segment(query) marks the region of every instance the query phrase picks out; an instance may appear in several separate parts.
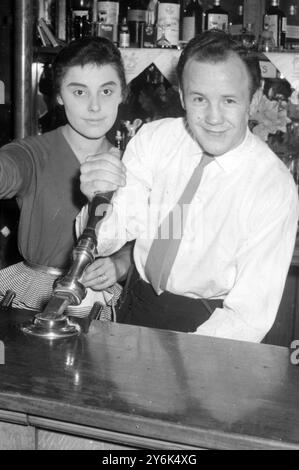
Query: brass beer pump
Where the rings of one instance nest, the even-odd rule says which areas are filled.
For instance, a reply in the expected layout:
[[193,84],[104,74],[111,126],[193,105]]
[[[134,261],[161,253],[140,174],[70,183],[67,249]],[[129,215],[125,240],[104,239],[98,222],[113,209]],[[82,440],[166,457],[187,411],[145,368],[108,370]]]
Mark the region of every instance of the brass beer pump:
[[41,313],[36,314],[31,324],[22,326],[22,331],[27,334],[50,339],[66,338],[72,336],[80,334],[80,326],[76,323],[71,322],[69,318],[64,313],[66,309],[69,305],[80,305],[86,294],[86,290],[84,286],[80,281],[86,267],[94,261],[97,246],[96,227],[104,218],[111,203],[113,192],[96,193],[88,207],[88,218],[86,226],[72,252],[72,263],[66,274],[55,280],[53,287],[53,294],[45,308]]

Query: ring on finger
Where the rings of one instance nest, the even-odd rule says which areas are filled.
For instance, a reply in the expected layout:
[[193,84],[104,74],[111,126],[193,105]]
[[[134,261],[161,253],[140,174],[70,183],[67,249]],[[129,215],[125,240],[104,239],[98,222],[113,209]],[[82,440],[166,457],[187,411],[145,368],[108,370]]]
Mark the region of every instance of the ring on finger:
[[104,282],[107,281],[107,277],[104,273],[103,275],[100,275],[99,278],[100,282]]

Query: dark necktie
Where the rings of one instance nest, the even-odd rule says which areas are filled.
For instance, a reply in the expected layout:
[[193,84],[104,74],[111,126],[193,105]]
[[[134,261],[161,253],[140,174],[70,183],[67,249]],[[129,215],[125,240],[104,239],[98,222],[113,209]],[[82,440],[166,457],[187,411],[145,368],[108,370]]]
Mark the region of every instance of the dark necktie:
[[[167,282],[173,265],[178,252],[183,234],[187,214],[186,209],[188,210],[191,202],[199,186],[205,166],[214,160],[214,158],[203,154],[202,159],[195,169],[182,194],[176,205],[164,219],[158,228],[157,233],[150,248],[144,269],[146,275],[158,295],[166,288]],[[181,219],[180,236],[174,237],[174,224],[176,212],[185,216]],[[162,234],[170,233],[167,238],[161,238]]]

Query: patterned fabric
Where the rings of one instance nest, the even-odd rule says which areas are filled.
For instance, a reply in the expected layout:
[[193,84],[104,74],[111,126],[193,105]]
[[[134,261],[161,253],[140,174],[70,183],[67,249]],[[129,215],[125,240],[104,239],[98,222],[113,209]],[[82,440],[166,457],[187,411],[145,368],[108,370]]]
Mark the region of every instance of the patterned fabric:
[[[0,270],[0,301],[5,294],[2,290],[1,286],[5,285],[5,289],[9,289],[15,291],[16,295],[11,305],[16,308],[23,308],[41,312],[44,309],[53,293],[53,282],[57,279],[57,275],[55,275],[33,269],[21,262]],[[80,306],[69,306],[66,311],[68,315],[80,318],[87,316],[93,307],[96,307],[96,314],[93,318],[109,321],[115,321],[115,310],[116,304],[120,296],[122,289],[120,285],[116,284],[105,291],[99,292],[92,291],[92,295],[88,295],[85,302],[85,298]],[[96,301],[98,296],[102,301]],[[92,298],[91,304],[87,302]]]

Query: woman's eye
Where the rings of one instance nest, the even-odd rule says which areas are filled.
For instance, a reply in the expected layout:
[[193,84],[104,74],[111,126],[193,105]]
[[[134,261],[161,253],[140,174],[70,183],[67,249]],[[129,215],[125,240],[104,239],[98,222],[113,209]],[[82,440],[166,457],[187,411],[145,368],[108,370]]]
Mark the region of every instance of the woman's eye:
[[106,96],[110,96],[112,94],[112,90],[110,89],[103,89],[102,92],[103,95]]
[[73,92],[75,96],[83,96],[85,93],[85,91],[80,89],[76,90],[73,91],[75,92]]

